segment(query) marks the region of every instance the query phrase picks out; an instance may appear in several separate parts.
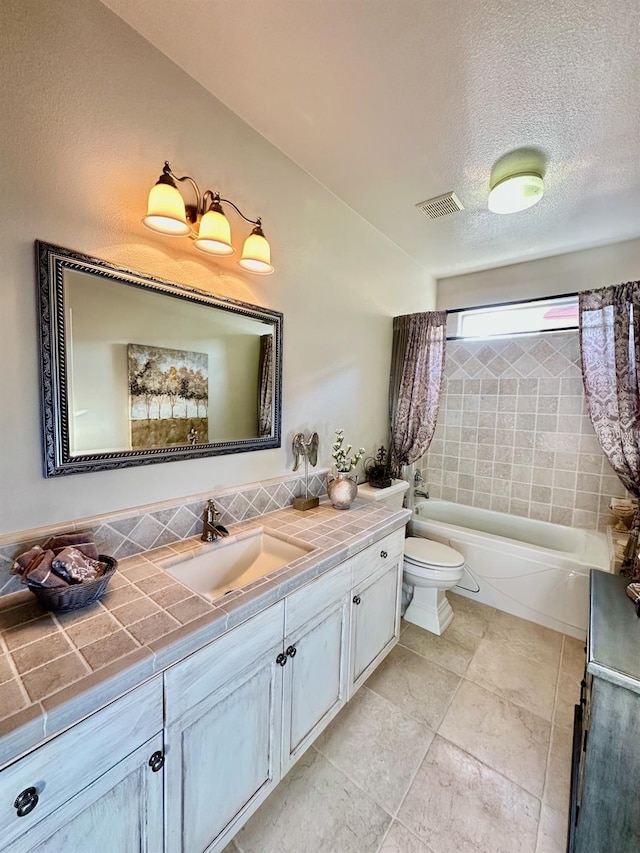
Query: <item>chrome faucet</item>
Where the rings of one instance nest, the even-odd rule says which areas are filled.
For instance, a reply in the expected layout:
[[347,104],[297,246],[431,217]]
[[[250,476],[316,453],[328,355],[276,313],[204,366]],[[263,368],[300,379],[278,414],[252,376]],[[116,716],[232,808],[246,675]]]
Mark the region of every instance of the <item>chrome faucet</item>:
[[215,540],[229,535],[228,530],[222,525],[215,521],[220,515],[213,499],[208,499],[204,515],[203,530],[201,540],[207,542],[211,542]]
[[427,489],[419,489],[418,486],[424,482],[424,480],[420,469],[416,469],[413,480],[414,480],[414,497],[421,497],[429,500],[429,493]]

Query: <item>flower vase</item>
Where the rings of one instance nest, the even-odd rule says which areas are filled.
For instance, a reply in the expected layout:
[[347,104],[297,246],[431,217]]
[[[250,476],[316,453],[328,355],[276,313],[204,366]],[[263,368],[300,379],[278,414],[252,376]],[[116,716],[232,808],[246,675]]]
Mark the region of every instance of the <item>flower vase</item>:
[[356,499],[358,489],[356,481],[345,472],[338,472],[335,477],[329,473],[327,480],[327,490],[328,496],[335,509],[349,509],[350,505]]

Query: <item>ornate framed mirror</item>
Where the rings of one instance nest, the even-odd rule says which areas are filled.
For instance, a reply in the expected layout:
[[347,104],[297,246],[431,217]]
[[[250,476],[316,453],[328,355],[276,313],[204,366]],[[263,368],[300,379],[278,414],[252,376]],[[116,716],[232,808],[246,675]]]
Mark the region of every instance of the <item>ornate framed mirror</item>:
[[281,440],[281,395],[283,314],[145,275],[66,249],[37,240],[36,253],[40,332],[44,474],[48,477],[280,447]]

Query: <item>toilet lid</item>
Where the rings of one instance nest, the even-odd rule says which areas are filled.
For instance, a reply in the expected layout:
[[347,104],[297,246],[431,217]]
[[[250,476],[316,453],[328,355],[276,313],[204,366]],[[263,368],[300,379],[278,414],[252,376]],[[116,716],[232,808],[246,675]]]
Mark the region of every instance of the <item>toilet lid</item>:
[[409,562],[413,562],[445,568],[455,568],[464,565],[464,558],[462,554],[450,547],[438,542],[420,537],[410,537],[405,540],[405,556]]

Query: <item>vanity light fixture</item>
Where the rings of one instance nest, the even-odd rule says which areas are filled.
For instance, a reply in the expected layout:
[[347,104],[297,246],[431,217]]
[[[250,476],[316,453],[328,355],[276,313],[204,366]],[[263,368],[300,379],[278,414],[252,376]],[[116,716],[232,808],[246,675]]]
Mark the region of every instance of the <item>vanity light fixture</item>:
[[[221,204],[228,204],[247,222],[255,226],[245,241],[241,257],[237,264],[243,269],[254,274],[268,275],[274,272],[270,257],[270,246],[264,235],[260,218],[253,220],[246,217],[232,201],[220,197],[220,193],[207,190],[202,193],[194,180],[188,176],[179,177],[172,172],[169,162],[165,161],[162,173],[149,194],[147,213],[142,221],[144,225],[154,231],[169,236],[190,236],[198,250],[209,255],[230,256],[235,251],[231,243],[231,229]],[[197,204],[186,204],[175,183],[187,181],[193,186]]]
[[542,198],[544,190],[543,180],[540,174],[533,172],[520,172],[506,177],[496,183],[490,190],[488,201],[488,207],[491,212],[499,214],[509,214],[521,211],[533,206]]

